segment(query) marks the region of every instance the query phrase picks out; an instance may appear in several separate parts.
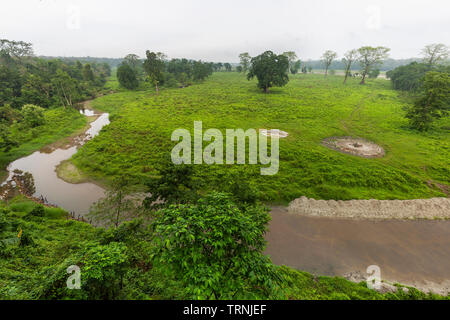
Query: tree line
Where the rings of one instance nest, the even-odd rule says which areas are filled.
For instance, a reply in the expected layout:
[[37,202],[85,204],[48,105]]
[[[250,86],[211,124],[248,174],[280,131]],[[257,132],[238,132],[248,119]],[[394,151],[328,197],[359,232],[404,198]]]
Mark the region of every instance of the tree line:
[[44,108],[60,106],[72,106],[76,103],[92,96],[103,86],[111,72],[109,64],[86,63],[84,64],[79,61],[66,61],[59,59],[46,59],[35,57],[30,43],[2,39],[0,43],[0,106],[9,105],[14,108],[20,108],[26,104],[34,104]]
[[[160,52],[154,52],[147,50],[145,59],[140,59],[136,54],[129,54],[125,56],[117,71],[118,80],[121,86],[131,90],[136,89],[145,82],[150,83],[158,93],[160,87],[163,86],[171,88],[178,87],[185,87],[190,85],[194,82],[199,82],[204,80],[214,72],[218,70],[222,66],[211,62],[206,62],[187,59],[174,59],[168,60],[166,55]],[[228,67],[231,69],[231,65]]]
[[407,65],[398,67],[386,73],[387,77],[390,78],[394,89],[406,92],[410,95],[413,101],[412,106],[405,107],[406,115],[410,122],[410,126],[421,131],[429,130],[435,120],[448,116],[450,109],[450,65],[446,63],[449,56],[449,50],[447,46],[443,44],[431,44],[423,48],[422,52],[423,58],[422,62],[413,62]]
[[32,44],[21,41],[13,41],[5,39],[0,39],[0,150],[8,151],[18,145],[17,138],[12,132],[12,127],[18,128],[24,132],[32,131],[45,123],[44,113],[45,109],[63,106],[67,108],[73,106],[78,102],[94,97],[103,87],[111,72],[109,64],[104,63],[82,63],[78,61],[67,61],[59,59],[49,59],[39,58],[34,55]]

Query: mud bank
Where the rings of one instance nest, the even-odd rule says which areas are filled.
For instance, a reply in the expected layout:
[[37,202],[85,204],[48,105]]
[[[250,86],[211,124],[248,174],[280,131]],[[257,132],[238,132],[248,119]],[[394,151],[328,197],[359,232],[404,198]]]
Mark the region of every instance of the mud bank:
[[289,205],[287,211],[292,214],[304,216],[312,216],[359,219],[450,219],[450,198],[415,199],[411,200],[351,200],[345,201],[337,200],[318,200],[302,197],[292,201]]

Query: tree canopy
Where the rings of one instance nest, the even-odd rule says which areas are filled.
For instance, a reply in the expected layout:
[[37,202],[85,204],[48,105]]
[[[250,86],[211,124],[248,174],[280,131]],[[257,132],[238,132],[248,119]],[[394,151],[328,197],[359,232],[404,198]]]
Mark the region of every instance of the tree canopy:
[[156,88],[156,93],[158,94],[159,89],[158,85],[164,80],[163,72],[165,68],[164,56],[161,52],[156,53],[148,50],[146,52],[146,59],[143,64],[145,72],[146,72],[150,80]]
[[359,57],[358,60],[360,64],[362,70],[361,71],[362,75],[361,84],[365,84],[365,79],[368,75],[372,68],[381,64],[383,60],[387,58],[389,53],[390,49],[386,47],[379,46],[377,47],[365,46],[358,49],[358,53]]
[[450,73],[433,71],[431,71],[426,73],[424,80],[422,92],[416,100],[413,106],[408,111],[406,116],[410,119],[411,126],[417,130],[424,131],[429,129],[433,121],[449,114],[450,110]]
[[421,53],[423,56],[424,62],[430,65],[433,65],[439,63],[448,59],[449,55],[449,49],[445,44],[439,43],[437,44],[431,44],[426,46],[422,49]]
[[241,53],[239,56],[240,62],[241,68],[242,66],[242,71],[245,73],[247,73],[248,69],[249,69],[251,60],[251,55],[250,57],[249,53],[245,52],[246,53]]
[[136,71],[127,63],[124,62],[118,67],[117,72],[117,77],[120,85],[127,89],[131,90],[136,89],[139,85],[139,83]]
[[264,236],[269,218],[268,211],[261,207],[240,208],[233,203],[227,194],[220,193],[213,193],[200,200],[197,204],[185,205],[174,205],[156,212],[150,228],[155,236],[155,262],[166,266],[169,272],[177,278],[184,286],[187,295],[195,299],[227,299],[238,298],[247,292],[255,290],[269,292],[276,283],[275,270],[268,257],[263,255],[265,244]]
[[283,86],[287,84],[289,80],[288,74],[289,64],[288,58],[284,54],[278,55],[275,54],[271,51],[267,51],[262,54],[256,57],[252,58],[251,62],[251,66],[248,73],[247,77],[249,80],[255,77],[258,79],[258,87],[264,90],[265,94],[269,92],[269,88],[275,86]]
[[337,55],[337,53],[331,50],[326,50],[322,56],[322,61],[324,65],[325,69],[325,76],[327,76],[328,70],[330,66],[334,59],[336,59]]

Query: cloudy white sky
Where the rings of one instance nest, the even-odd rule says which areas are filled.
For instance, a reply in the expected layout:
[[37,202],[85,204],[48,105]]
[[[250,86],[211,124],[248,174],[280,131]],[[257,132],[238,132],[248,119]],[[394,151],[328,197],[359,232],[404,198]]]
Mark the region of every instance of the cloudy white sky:
[[169,57],[185,57],[210,61],[222,61],[237,62],[239,53],[247,51],[253,56],[268,49],[278,52],[294,50],[301,59],[316,59],[327,49],[336,50],[341,57],[346,50],[366,45],[383,45],[391,48],[391,58],[404,58],[418,56],[423,45],[439,42],[450,45],[450,0],[308,0],[143,0],[0,0],[0,38],[32,42],[37,55],[121,57],[131,52],[143,56],[146,49],[165,52]]

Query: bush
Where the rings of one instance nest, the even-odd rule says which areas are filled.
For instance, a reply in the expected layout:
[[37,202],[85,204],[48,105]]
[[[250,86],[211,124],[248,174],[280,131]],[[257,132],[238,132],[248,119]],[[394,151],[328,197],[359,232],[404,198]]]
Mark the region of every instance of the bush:
[[196,299],[237,299],[251,292],[256,297],[267,296],[275,287],[278,279],[275,272],[275,268],[267,257],[263,255],[265,244],[264,235],[269,218],[267,211],[260,207],[254,207],[240,210],[225,193],[212,193],[194,205],[173,205],[156,213],[151,228],[155,236],[155,246],[154,250],[155,264],[165,269],[167,273],[179,279],[188,297]]
[[448,115],[450,108],[450,73],[435,72],[433,71],[426,74],[423,86],[423,90],[420,96],[416,100],[413,107],[409,109],[406,116],[410,119],[410,123],[412,127],[421,131],[428,130],[434,120]]
[[45,211],[43,205],[39,205],[34,208],[33,208],[29,214],[31,216],[39,217],[43,217],[45,215]]
[[380,70],[378,69],[374,69],[370,70],[368,74],[369,78],[373,78],[374,79],[378,77],[380,73]]
[[120,85],[125,88],[131,90],[136,89],[139,85],[139,83],[136,72],[126,63],[122,63],[119,67],[117,71],[117,77]]
[[30,104],[27,104],[22,107],[21,112],[25,126],[30,128],[34,128],[42,125],[45,124],[44,110],[45,109],[38,106]]

